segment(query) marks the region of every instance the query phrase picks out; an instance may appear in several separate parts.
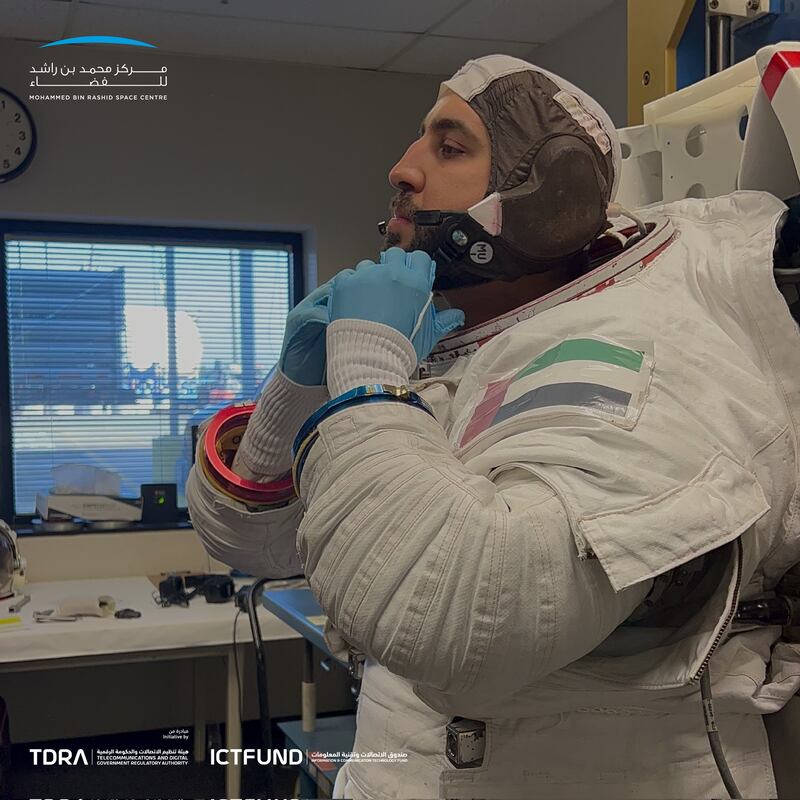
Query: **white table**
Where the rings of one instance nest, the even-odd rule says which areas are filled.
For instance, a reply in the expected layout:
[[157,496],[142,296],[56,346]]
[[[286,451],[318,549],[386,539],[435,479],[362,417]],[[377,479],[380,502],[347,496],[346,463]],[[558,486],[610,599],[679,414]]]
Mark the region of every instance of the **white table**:
[[[233,623],[236,612],[233,602],[210,604],[199,596],[187,607],[160,608],[153,600],[154,584],[146,577],[118,578],[29,583],[23,589],[31,598],[18,615],[23,619],[21,627],[0,626],[0,673],[46,670],[68,666],[105,665],[157,660],[175,660],[215,656],[226,657],[226,748],[241,748],[241,725],[233,634]],[[110,594],[115,600],[117,609],[132,608],[142,613],[140,619],[84,618],[74,622],[35,623],[32,612],[55,607],[60,601],[72,597],[94,598]],[[258,609],[263,641],[301,638],[298,633],[265,609]],[[194,752],[196,760],[203,760],[205,749],[205,722],[200,716],[200,706],[196,692]],[[226,769],[226,797],[240,797],[241,767],[230,762]],[[236,645],[252,641],[247,614],[240,614],[236,630]]]

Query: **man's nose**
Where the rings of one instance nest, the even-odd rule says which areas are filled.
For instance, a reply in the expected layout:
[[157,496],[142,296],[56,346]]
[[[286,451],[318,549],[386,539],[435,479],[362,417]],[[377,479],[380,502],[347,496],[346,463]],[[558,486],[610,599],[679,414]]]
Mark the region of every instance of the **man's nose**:
[[424,187],[425,181],[424,172],[416,157],[415,148],[415,142],[408,149],[401,159],[394,166],[389,173],[390,184],[399,191],[416,194],[420,193]]

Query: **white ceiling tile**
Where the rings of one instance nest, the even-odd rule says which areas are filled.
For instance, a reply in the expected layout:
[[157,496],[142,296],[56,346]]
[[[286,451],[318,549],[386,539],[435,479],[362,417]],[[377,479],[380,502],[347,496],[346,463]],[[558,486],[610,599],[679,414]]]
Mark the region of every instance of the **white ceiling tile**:
[[52,40],[60,38],[66,23],[69,7],[68,3],[57,0],[4,0],[0,8],[0,38],[10,38],[44,40]]
[[375,68],[412,41],[415,35],[392,32],[372,32],[366,35],[361,31],[310,26],[291,25],[261,21],[173,15],[102,5],[85,5],[81,3],[73,29],[84,35],[114,35],[140,39],[156,45],[165,52],[248,58],[275,61],[359,68]]
[[172,14],[209,15],[231,19],[235,18],[258,19],[320,26],[349,27],[357,29],[409,32],[424,32],[458,6],[461,0],[422,0],[399,2],[382,2],[370,0],[228,0],[224,3],[219,0],[81,0],[88,4],[147,9]]
[[487,40],[451,38],[438,36],[427,36],[414,44],[410,49],[386,66],[386,70],[441,75],[450,75],[468,60],[485,55],[500,53],[523,58],[530,55],[535,46],[527,43]]
[[442,35],[539,43],[551,41],[579,23],[609,6],[613,0],[470,0],[472,1],[435,29],[435,34]]

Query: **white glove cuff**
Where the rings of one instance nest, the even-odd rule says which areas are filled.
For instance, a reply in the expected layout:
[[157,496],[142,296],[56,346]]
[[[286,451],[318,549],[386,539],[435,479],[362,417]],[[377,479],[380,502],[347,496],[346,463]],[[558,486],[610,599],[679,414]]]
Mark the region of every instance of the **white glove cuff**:
[[233,462],[233,471],[244,478],[261,482],[268,482],[282,476],[291,469],[291,447],[294,439],[303,422],[330,398],[326,386],[307,386],[294,383],[278,369],[274,377],[267,385],[258,400],[256,408],[250,418]]
[[405,336],[390,326],[370,321],[351,319],[341,319],[333,322],[327,327],[327,382],[331,397],[336,397],[356,387],[374,383],[383,383],[391,385],[404,385],[417,366],[417,358],[413,345]]

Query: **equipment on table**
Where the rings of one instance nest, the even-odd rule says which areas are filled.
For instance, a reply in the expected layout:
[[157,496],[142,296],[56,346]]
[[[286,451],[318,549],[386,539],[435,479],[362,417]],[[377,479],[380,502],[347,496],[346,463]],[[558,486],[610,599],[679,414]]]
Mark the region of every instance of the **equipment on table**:
[[164,483],[162,484],[141,484],[141,494],[142,502],[141,521],[145,523],[173,523],[178,520],[177,499],[177,486],[173,483]]
[[22,595],[19,599],[15,600],[13,604],[9,606],[9,613],[14,614],[18,613],[24,605],[26,605],[31,599],[29,595]]
[[154,594],[154,599],[157,604],[163,607],[174,605],[188,607],[190,600],[198,594],[202,594],[208,603],[221,603],[226,602],[234,596],[234,582],[230,576],[217,574],[207,575],[183,575],[171,574],[158,582],[158,592]]
[[125,608],[115,612],[114,617],[118,619],[137,619],[142,616],[141,612],[129,608]]
[[76,517],[93,522],[137,522],[141,520],[142,512],[140,500],[132,500],[109,496],[92,494],[44,494],[38,493],[36,499],[36,511],[44,521],[59,520]]
[[[211,603],[224,603],[231,599],[234,595],[234,583],[231,577],[226,575],[209,575],[202,577],[202,581],[198,584],[198,588],[205,598],[206,602]],[[191,575],[187,580],[187,586],[191,585]]]
[[52,467],[52,488],[46,493],[36,493],[36,511],[45,522],[69,520],[75,517],[90,523],[101,522],[137,522],[141,520],[142,512],[140,499],[125,499],[121,497],[121,477],[118,473],[86,464],[64,463]]
[[58,603],[55,608],[33,611],[33,617],[36,622],[67,622],[76,621],[83,617],[108,617],[114,614],[116,607],[116,602],[113,597],[106,595],[95,597],[80,596],[65,598]]
[[18,548],[17,535],[6,523],[0,520],[0,613],[4,613],[6,605],[14,605],[20,601],[22,587],[25,582],[25,574],[26,562]]

